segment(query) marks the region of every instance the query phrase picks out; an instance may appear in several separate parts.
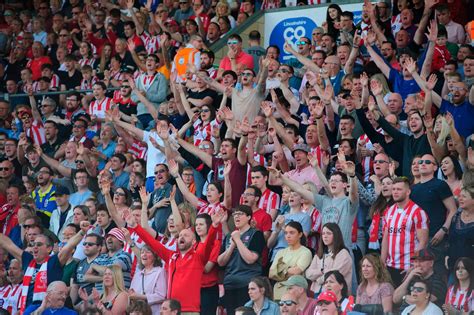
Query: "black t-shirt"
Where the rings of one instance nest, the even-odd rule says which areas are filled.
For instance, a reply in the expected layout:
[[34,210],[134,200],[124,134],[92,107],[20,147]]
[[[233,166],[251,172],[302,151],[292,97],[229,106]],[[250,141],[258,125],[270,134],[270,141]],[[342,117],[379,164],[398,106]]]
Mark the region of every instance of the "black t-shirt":
[[[259,259],[253,264],[248,264],[245,262],[237,249],[234,250],[225,268],[224,281],[224,287],[228,289],[237,289],[246,287],[251,280],[253,278],[262,274],[262,269],[261,254],[265,246],[265,240],[262,232],[253,228],[251,228],[242,234],[241,235],[241,239],[245,246],[251,251],[259,255]],[[228,234],[223,241],[220,252],[223,253],[230,245],[230,234]]]
[[76,70],[72,76],[69,76],[68,72],[64,71],[59,71],[58,75],[60,78],[61,85],[65,85],[66,86],[66,90],[71,90],[76,88],[76,87],[81,85],[82,75],[80,71]]
[[[204,90],[199,92],[190,90],[189,89],[188,98],[200,99],[201,100],[207,97],[212,97],[210,98],[214,99],[218,96],[217,95],[216,91],[210,89],[206,89]],[[217,109],[219,107],[213,107]]]
[[42,143],[41,148],[45,155],[50,156],[48,157],[54,158],[54,154],[57,152],[64,141],[64,140],[59,138],[52,144],[50,144],[49,141],[46,141],[43,145]]
[[430,221],[429,236],[431,237],[435,235],[445,222],[448,209],[443,205],[443,200],[452,196],[453,196],[450,188],[445,181],[434,178],[427,182],[414,185],[411,189],[411,193],[410,198],[426,212]]

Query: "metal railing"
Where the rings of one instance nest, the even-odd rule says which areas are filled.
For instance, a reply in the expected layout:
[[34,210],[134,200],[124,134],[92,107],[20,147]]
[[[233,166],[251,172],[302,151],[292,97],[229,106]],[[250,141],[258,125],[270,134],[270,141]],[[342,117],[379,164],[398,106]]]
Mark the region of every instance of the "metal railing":
[[[93,91],[92,89],[87,89],[85,90],[74,90],[58,91],[38,92],[34,92],[33,96],[49,96],[67,94],[72,92],[85,93],[89,93]],[[25,93],[10,94],[6,93],[0,93],[0,99],[7,100],[7,101],[12,98],[29,97],[29,94]],[[118,87],[109,87],[105,90],[108,91],[113,91],[121,89]]]

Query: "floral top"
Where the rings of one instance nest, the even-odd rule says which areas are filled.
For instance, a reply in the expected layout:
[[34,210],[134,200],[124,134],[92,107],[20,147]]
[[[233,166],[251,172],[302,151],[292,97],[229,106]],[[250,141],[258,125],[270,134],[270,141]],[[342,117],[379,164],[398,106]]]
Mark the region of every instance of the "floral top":
[[389,283],[381,283],[377,289],[373,294],[369,296],[366,291],[366,285],[360,285],[357,290],[357,304],[365,305],[372,304],[382,304],[382,298],[393,295],[394,290],[393,286]]

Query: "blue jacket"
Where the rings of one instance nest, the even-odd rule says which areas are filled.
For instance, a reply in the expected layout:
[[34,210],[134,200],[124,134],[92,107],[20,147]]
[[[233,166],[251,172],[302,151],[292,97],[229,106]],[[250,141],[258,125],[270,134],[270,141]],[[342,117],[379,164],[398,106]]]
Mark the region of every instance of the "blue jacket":
[[[265,297],[264,302],[260,315],[279,315],[280,313],[279,305]],[[253,307],[254,303],[253,301],[250,301],[245,304],[246,307]]]

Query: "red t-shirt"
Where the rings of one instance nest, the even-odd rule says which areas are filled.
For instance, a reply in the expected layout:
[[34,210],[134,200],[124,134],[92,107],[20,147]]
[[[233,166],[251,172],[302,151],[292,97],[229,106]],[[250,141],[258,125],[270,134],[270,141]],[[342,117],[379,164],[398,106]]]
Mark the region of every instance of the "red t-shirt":
[[[255,228],[259,230],[263,233],[269,231],[271,231],[272,227],[272,219],[270,215],[264,210],[262,209],[258,209],[257,211],[253,212],[252,216],[252,220],[254,220],[256,224]],[[268,263],[269,250],[268,249],[266,245],[262,253],[262,266],[266,266]]]
[[29,68],[32,72],[32,79],[35,81],[39,80],[41,76],[41,66],[44,64],[52,64],[52,62],[50,58],[46,56],[41,57],[30,60],[27,64],[27,68]]
[[[230,173],[230,177],[232,181],[232,208],[238,205],[241,194],[245,191],[246,177],[246,165],[241,165],[237,158],[235,158],[231,160],[232,168]],[[224,186],[224,162],[222,158],[213,157],[212,160],[213,180],[218,181]]]

